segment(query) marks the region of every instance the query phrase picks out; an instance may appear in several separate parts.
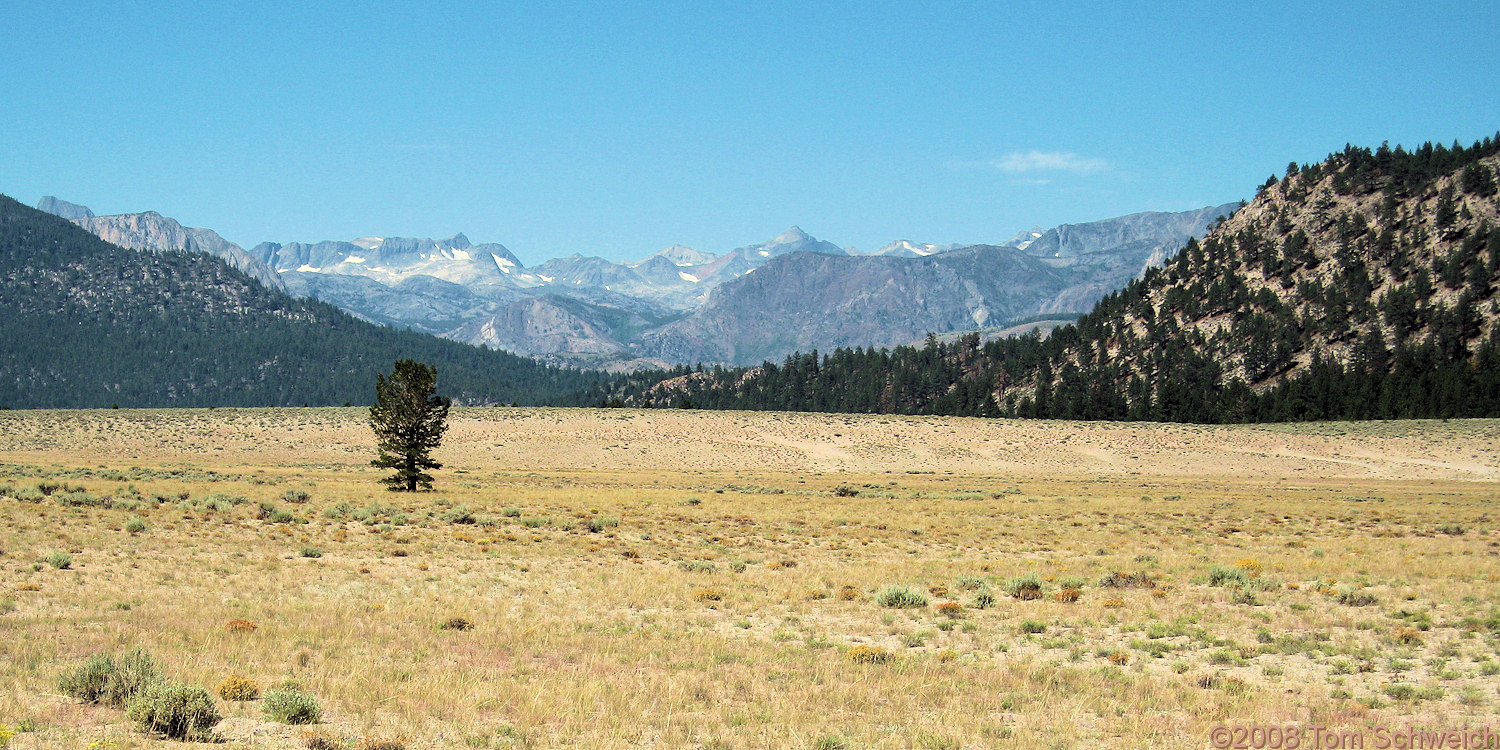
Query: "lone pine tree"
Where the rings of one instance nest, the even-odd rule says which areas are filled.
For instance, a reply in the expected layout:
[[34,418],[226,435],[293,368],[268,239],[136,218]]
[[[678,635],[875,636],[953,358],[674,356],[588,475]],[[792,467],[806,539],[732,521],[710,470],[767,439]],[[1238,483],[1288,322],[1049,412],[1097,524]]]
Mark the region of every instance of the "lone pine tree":
[[409,359],[395,361],[393,373],[388,377],[377,374],[376,401],[370,410],[370,421],[377,438],[377,458],[371,462],[375,467],[396,469],[396,473],[382,480],[393,491],[416,491],[420,489],[431,489],[433,477],[424,470],[442,467],[429,454],[439,445],[444,432],[451,400],[435,394],[436,368]]

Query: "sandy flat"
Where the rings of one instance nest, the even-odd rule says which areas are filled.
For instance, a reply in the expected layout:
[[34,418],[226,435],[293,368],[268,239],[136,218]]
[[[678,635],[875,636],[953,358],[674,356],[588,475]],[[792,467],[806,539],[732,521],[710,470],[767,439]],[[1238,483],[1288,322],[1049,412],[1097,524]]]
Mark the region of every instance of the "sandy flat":
[[[451,470],[637,470],[892,473],[937,472],[971,475],[1149,476],[1500,480],[1500,420],[1421,421],[1230,426],[1007,420],[960,418],[661,410],[455,408],[446,438],[435,456]],[[11,460],[189,462],[217,454],[234,465],[361,465],[372,455],[374,442],[362,408],[331,409],[104,410],[0,413],[0,453]]]

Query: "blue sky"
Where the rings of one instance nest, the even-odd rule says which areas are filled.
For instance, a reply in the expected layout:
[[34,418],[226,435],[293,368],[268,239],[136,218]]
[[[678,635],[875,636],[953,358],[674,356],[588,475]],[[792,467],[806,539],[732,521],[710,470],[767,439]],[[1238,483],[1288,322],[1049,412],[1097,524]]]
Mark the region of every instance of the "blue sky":
[[926,242],[997,242],[1030,225],[1085,221],[1145,210],[1183,210],[1250,197],[1269,174],[1353,144],[1471,141],[1500,131],[1500,4],[1489,2],[1371,3],[851,3],[761,2],[548,3],[350,2],[105,2],[11,3],[3,13],[9,30],[0,51],[0,191],[29,203],[48,193],[110,213],[153,209],[239,242],[346,239],[361,235],[447,236],[462,230],[474,241],[501,241],[528,264],[574,252],[628,260],[677,242],[712,252],[761,241],[794,224],[823,239],[869,251],[897,237]]

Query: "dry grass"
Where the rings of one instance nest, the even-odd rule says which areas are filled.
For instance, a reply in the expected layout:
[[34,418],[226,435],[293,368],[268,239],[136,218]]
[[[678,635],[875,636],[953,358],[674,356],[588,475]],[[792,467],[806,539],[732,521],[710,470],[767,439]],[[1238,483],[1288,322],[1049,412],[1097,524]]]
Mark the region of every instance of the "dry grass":
[[[1494,422],[1217,428],[999,422],[953,419],[561,410],[458,410],[435,494],[390,494],[380,488],[358,409],[0,413],[0,517],[0,724],[28,723],[10,747],[180,747],[136,733],[121,713],[57,697],[57,675],[93,653],[148,647],[173,681],[213,688],[234,674],[270,688],[294,681],[324,708],[318,741],[351,748],[400,738],[406,748],[623,747],[811,747],[832,737],[852,747],[1202,747],[1210,724],[1316,722],[1348,730],[1419,722],[1452,727],[1494,716],[1500,667],[1500,537],[1491,528],[1500,431]],[[267,723],[256,701],[220,703],[226,747],[307,747],[302,728]],[[898,587],[936,597],[927,606],[880,607],[878,594]],[[30,493],[40,482],[82,486],[97,503],[71,493]],[[1007,596],[1007,583],[1040,580],[1039,596]],[[73,557],[68,569],[39,564],[58,550]],[[137,516],[146,530],[121,530]]]

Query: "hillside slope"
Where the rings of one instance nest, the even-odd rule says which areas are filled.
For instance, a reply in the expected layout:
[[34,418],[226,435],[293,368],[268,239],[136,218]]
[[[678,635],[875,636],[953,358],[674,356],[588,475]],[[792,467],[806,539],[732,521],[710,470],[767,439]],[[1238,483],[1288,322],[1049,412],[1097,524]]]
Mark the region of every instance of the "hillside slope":
[[544,402],[592,383],[595,374],[546,367],[523,358],[363,322],[325,303],[293,298],[268,288],[216,258],[200,253],[134,251],[110,244],[68,221],[0,197],[0,405],[10,408],[128,406],[249,406],[369,403],[376,375],[401,357],[415,358],[438,368],[440,389],[460,403]]
[[1199,244],[1191,243],[1173,262],[1105,300],[1074,329],[1060,334],[1044,360],[1000,391],[1002,399],[1018,413],[1182,418],[1194,421],[1489,414],[1500,333],[1494,296],[1500,268],[1500,202],[1496,196],[1497,146],[1490,140],[1469,149],[1425,146],[1414,153],[1383,147],[1377,152],[1352,147],[1264,186],[1254,201]]
[[1468,148],[1425,145],[1415,150],[1349,148],[1316,165],[1289,167],[1286,177],[1267,181],[1251,204],[1122,291],[1106,296],[1090,313],[1047,337],[983,343],[975,336],[891,350],[840,350],[827,357],[800,355],[752,370],[681,373],[661,384],[638,379],[608,396],[636,403],[691,403],[697,406],[1208,422],[1500,415],[1500,176],[1500,139],[1486,139]]

